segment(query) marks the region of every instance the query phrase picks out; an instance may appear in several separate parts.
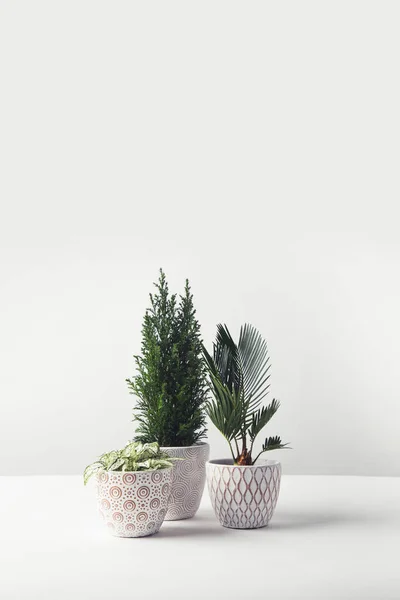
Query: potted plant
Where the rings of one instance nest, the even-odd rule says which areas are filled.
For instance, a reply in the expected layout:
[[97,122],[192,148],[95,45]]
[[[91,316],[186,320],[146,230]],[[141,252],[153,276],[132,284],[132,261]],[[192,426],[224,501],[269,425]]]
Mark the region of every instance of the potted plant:
[[97,480],[97,493],[99,514],[112,534],[121,537],[140,537],[152,535],[158,532],[164,520],[167,510],[170,493],[173,463],[166,453],[161,451],[157,443],[145,444],[134,442],[129,442],[122,450],[112,451],[101,455],[98,460],[87,467],[84,472],[84,485],[94,475]]
[[132,379],[126,379],[130,392],[138,398],[134,410],[134,419],[137,424],[135,440],[145,443],[157,441],[163,451],[171,457],[185,459],[174,464],[171,497],[166,520],[175,520],[193,517],[198,510],[205,483],[205,464],[209,456],[209,445],[202,442],[205,435],[205,404],[208,390],[205,365],[202,356],[202,344],[199,325],[193,303],[193,297],[187,280],[183,294],[178,301],[176,295],[170,293],[164,272],[160,270],[159,282],[155,284],[156,293],[150,295],[150,307],[145,314],[142,329],[141,356],[134,356],[137,373]]
[[234,342],[226,325],[218,324],[212,357],[204,347],[203,351],[209,374],[212,399],[207,402],[207,413],[212,422],[228,441],[232,458],[228,459],[211,460],[207,464],[207,481],[213,508],[221,524],[226,527],[244,529],[265,527],[271,518],[278,499],[281,475],[281,464],[276,461],[259,460],[260,455],[271,450],[287,447],[278,436],[266,438],[261,450],[254,457],[254,445],[256,438],[278,409],[280,404],[275,398],[266,406],[261,405],[269,390],[270,369],[267,345],[256,328],[248,324],[241,327],[238,345]]

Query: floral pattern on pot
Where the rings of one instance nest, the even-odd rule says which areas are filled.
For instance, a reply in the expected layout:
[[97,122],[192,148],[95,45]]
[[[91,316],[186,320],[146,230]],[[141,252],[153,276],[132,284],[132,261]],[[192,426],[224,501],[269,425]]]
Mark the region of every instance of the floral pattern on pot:
[[272,517],[279,495],[281,476],[281,466],[279,462],[273,461],[260,461],[256,464],[251,466],[240,466],[234,465],[232,460],[214,460],[207,463],[207,482],[213,508],[217,517],[222,525],[229,528],[246,529],[258,528],[266,526]]
[[166,514],[171,491],[172,467],[160,470],[152,471],[124,472],[98,472],[97,477],[98,512],[112,535],[123,537],[142,537],[158,533]]
[[196,513],[200,504],[204,489],[206,477],[205,466],[209,456],[209,445],[206,443],[199,443],[199,444],[187,447],[161,447],[169,456],[178,458],[184,460],[179,460],[174,463],[172,477],[172,489],[170,501],[165,520],[179,520],[193,517]]

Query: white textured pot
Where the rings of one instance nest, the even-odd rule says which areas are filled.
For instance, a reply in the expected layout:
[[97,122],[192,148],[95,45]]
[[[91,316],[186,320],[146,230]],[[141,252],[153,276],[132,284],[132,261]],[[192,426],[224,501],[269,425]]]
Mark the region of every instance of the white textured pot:
[[166,447],[160,448],[170,456],[182,459],[174,462],[172,477],[172,489],[167,513],[165,519],[168,520],[178,520],[191,518],[195,515],[199,507],[203,492],[206,478],[205,466],[209,456],[209,445],[206,443],[200,443],[195,445],[186,447]]
[[254,466],[240,466],[234,465],[232,460],[228,459],[207,461],[207,482],[212,504],[216,515],[222,525],[229,528],[244,529],[260,528],[266,526],[272,517],[278,499],[281,477],[281,466],[279,462],[273,461],[258,461]]
[[97,475],[97,488],[99,513],[107,526],[111,534],[122,537],[139,537],[148,536],[158,532],[164,520],[167,510],[171,487],[172,467],[164,469],[149,471],[128,472],[100,471]]

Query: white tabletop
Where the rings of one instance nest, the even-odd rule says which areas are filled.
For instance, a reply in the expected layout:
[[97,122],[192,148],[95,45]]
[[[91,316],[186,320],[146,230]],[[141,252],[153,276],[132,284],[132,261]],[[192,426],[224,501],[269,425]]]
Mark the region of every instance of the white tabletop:
[[269,526],[258,530],[231,530],[222,528],[216,520],[209,503],[207,490],[197,516],[189,521],[166,522],[156,536],[137,539],[122,539],[111,536],[97,517],[93,486],[83,487],[82,477],[0,477],[0,596],[1,600],[100,600],[195,599],[286,600],[315,599],[400,600],[400,478],[388,478],[284,476],[276,512]]

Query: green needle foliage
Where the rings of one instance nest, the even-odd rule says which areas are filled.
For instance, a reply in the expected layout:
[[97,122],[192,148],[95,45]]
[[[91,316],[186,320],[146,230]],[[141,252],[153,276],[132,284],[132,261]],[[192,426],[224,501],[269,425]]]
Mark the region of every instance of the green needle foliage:
[[101,471],[138,471],[157,470],[167,468],[173,466],[173,461],[178,459],[172,459],[165,452],[161,451],[157,443],[148,444],[144,444],[136,442],[128,442],[126,446],[121,450],[115,450],[102,454],[97,461],[87,466],[84,472],[84,484],[86,485],[89,479],[95,474]]
[[138,424],[135,439],[146,444],[155,440],[163,447],[180,446],[190,446],[200,441],[205,436],[205,404],[208,388],[206,378],[206,371],[202,355],[202,345],[199,323],[196,318],[191,289],[187,279],[184,292],[178,302],[176,294],[170,294],[164,271],[160,270],[160,275],[155,294],[150,294],[150,307],[145,314],[142,329],[141,356],[134,356],[137,371],[137,375],[127,381],[130,392],[138,398],[134,411],[134,419]]
[[280,406],[280,402],[274,399],[266,406],[261,406],[262,402],[269,391],[270,366],[267,345],[256,328],[248,324],[241,327],[238,345],[234,342],[226,325],[218,324],[212,357],[203,347],[203,354],[208,370],[213,398],[206,403],[206,410],[209,418],[228,441],[234,462],[238,465],[253,465],[263,452],[288,447],[288,443],[283,445],[279,436],[266,438],[261,451],[253,460],[253,447],[257,436],[268,423]]

